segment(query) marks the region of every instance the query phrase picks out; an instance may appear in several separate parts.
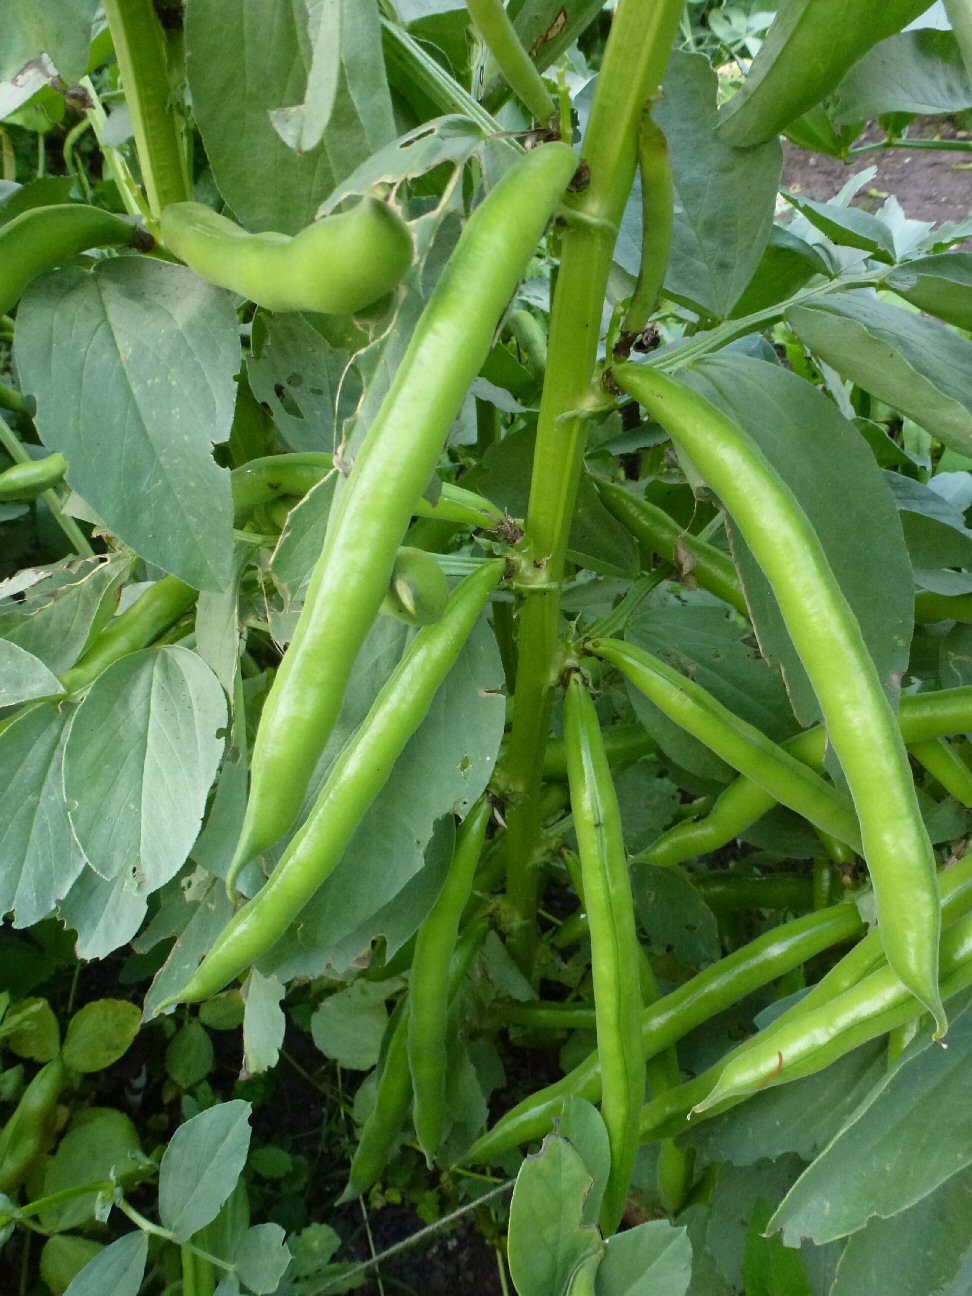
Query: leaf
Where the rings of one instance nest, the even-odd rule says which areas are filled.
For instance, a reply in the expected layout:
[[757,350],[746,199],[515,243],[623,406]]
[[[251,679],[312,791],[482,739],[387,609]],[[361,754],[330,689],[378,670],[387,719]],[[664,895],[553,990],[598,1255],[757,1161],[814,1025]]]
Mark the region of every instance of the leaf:
[[817,249],[782,226],[773,224],[768,242],[753,277],[731,312],[732,317],[737,318],[760,311],[787,299],[818,275],[830,276],[830,269]]
[[632,892],[638,914],[640,927],[644,931],[649,948],[663,954],[671,954],[681,963],[691,967],[700,967],[718,960],[722,951],[716,918],[682,869],[638,863],[633,864],[631,871]]
[[314,1043],[321,1052],[344,1068],[365,1071],[377,1066],[381,1043],[388,1024],[388,1015],[384,1005],[388,987],[357,979],[351,986],[324,999],[311,1017],[310,1030]]
[[[129,1117],[117,1109],[91,1107],[81,1112],[61,1140],[54,1155],[48,1160],[43,1182],[43,1195],[47,1196],[106,1180],[114,1175],[121,1184],[136,1175],[145,1163],[137,1130]],[[94,1218],[99,1192],[93,1191],[45,1208],[40,1216],[45,1229],[60,1232],[76,1227]]]
[[686,1230],[675,1226],[665,1220],[656,1220],[640,1224],[610,1238],[595,1278],[595,1291],[598,1296],[679,1296],[684,1296],[692,1279],[692,1246]]
[[556,1123],[556,1133],[567,1140],[581,1158],[592,1180],[592,1187],[584,1202],[583,1225],[597,1227],[603,1197],[609,1176],[611,1156],[608,1132],[601,1115],[591,1103],[574,1095],[565,1097],[563,1114]]
[[777,140],[745,153],[733,148],[715,134],[717,77],[705,56],[676,52],[672,55],[662,97],[653,114],[669,143],[676,199],[672,248],[664,291],[670,296],[716,318],[726,317],[753,277],[769,239],[782,163],[782,150]]
[[103,1070],[112,1065],[125,1054],[138,1033],[142,1016],[136,1005],[122,1000],[104,998],[88,1003],[72,1016],[68,1026],[62,1057],[65,1065],[76,1072],[88,1074]]
[[254,397],[268,407],[281,436],[288,448],[297,451],[333,450],[338,447],[345,422],[354,414],[362,388],[355,371],[350,368],[351,340],[322,317],[314,319],[297,314],[270,316],[260,310],[255,317],[252,346],[247,358],[247,373]]
[[780,9],[741,88],[721,111],[720,135],[735,147],[753,147],[775,137],[782,129],[828,95],[857,60],[874,44],[900,30],[927,9],[929,0],[858,0],[850,10],[842,0],[792,0]]
[[76,955],[79,959],[101,959],[127,943],[135,936],[147,911],[147,897],[135,891],[131,879],[123,875],[113,881],[104,880],[91,868],[85,867],[59,906],[58,913],[65,926],[77,932]]
[[98,0],[3,0],[0,4],[0,26],[5,34],[0,60],[0,81],[9,80],[31,60],[42,54],[48,55],[63,80],[70,84],[79,81],[86,71],[91,40],[91,30],[99,5]]
[[342,39],[342,25],[346,17],[342,0],[301,0],[302,17],[305,21],[311,48],[311,59],[303,101],[295,105],[270,110],[270,117],[276,131],[287,146],[299,155],[311,150],[319,144],[332,113],[338,88]]
[[80,705],[64,753],[64,785],[71,807],[71,822],[77,838],[96,871],[110,879],[125,874],[135,879],[137,892],[148,893],[161,887],[184,863],[201,824],[208,793],[222,755],[223,743],[218,734],[227,722],[225,697],[214,675],[196,654],[178,646],[131,653],[99,676]]
[[915,259],[895,268],[888,277],[887,285],[905,299],[922,310],[963,329],[972,329],[972,252],[952,252]]
[[879,260],[890,262],[895,261],[895,245],[891,231],[878,217],[858,208],[839,202],[819,202],[785,189],[781,192],[795,209],[834,243],[867,251]]
[[860,122],[893,113],[932,115],[958,112],[972,106],[972,84],[964,66],[958,42],[952,32],[925,28],[899,33],[877,44],[849,72],[836,91],[831,111],[836,121]]
[[268,1296],[278,1290],[278,1285],[290,1263],[291,1253],[286,1243],[284,1230],[279,1224],[270,1223],[254,1226],[248,1229],[233,1257],[233,1262],[243,1284],[258,1296]]
[[895,1296],[960,1296],[967,1292],[972,1256],[972,1169],[966,1167],[909,1210],[889,1220],[873,1219],[849,1240],[840,1261],[830,1296],[866,1296],[871,1292],[894,1292]]
[[2,1039],[5,1046],[18,1057],[44,1063],[53,1059],[60,1050],[60,1026],[48,1001],[40,997],[19,1001],[14,1008],[8,1011],[3,1021]]
[[804,343],[844,376],[902,412],[959,454],[972,454],[972,343],[933,321],[876,300],[866,289],[842,293],[820,302],[791,307],[785,317]]
[[31,700],[62,695],[64,690],[58,679],[44,664],[40,659],[8,639],[0,639],[0,708],[17,705]]
[[229,475],[212,460],[212,444],[229,439],[236,396],[234,377],[240,366],[240,347],[231,297],[180,266],[140,257],[123,256],[99,262],[91,273],[67,268],[33,281],[19,306],[16,355],[23,386],[37,401],[36,423],[44,444],[65,454],[71,465],[71,484],[109,529],[144,557],[199,589],[219,590],[230,580],[232,511]]
[[[314,568],[321,553],[326,526],[338,478],[335,472],[317,484],[288,514],[286,525],[271,559],[271,574],[284,599],[284,616],[302,606]],[[273,624],[276,632],[276,618]]]
[[250,1142],[249,1120],[251,1105],[243,1100],[233,1100],[207,1109],[179,1126],[169,1143],[160,1163],[159,1178],[159,1213],[162,1224],[181,1242],[213,1220],[235,1187],[245,1164]]
[[624,842],[627,853],[632,856],[645,849],[672,823],[681,802],[680,790],[667,778],[657,776],[655,765],[647,760],[639,762],[615,774],[615,788],[621,813]]
[[263,977],[255,968],[250,971],[244,988],[245,1008],[243,1027],[244,1039],[244,1061],[246,1069],[251,1075],[269,1070],[276,1065],[284,1038],[286,1020],[281,1004],[284,994],[284,987],[275,977]]
[[86,860],[72,833],[62,789],[62,763],[65,740],[72,717],[71,709],[42,704],[14,719],[0,733],[0,841],[4,842],[0,858],[0,913],[14,912],[17,926],[29,926],[47,916],[79,876]]
[[508,1242],[508,1259],[511,1275],[519,1296],[564,1296],[572,1274],[588,1259],[598,1254],[602,1246],[599,1231],[583,1223],[585,1200],[592,1186],[592,1180],[578,1152],[563,1138],[552,1135],[545,1138],[540,1153],[525,1160],[518,1174],[511,1203]]
[[748,1167],[720,1166],[710,1196],[710,1212],[705,1234],[707,1246],[723,1276],[729,1281],[735,1291],[743,1291],[743,1267],[746,1252],[749,1221],[754,1206],[760,1198],[772,1203],[778,1201],[800,1172],[802,1165],[794,1156],[784,1156],[771,1161],[762,1161]]
[[146,996],[145,1014],[148,1019],[154,1014],[155,1005],[184,986],[229,920],[234,910],[222,881],[214,877],[207,880],[206,885],[192,889],[193,894],[184,896],[186,901],[181,933]]
[[887,1219],[915,1204],[972,1163],[972,1119],[965,1103],[957,1101],[972,1052],[972,1009],[951,1018],[947,1049],[931,1044],[928,1034],[910,1050],[894,1070],[881,1079],[829,1145],[796,1182],[770,1222],[770,1229],[781,1229],[789,1244],[804,1236],[820,1243],[858,1231],[874,1216]]
[[196,1019],[191,1019],[183,1024],[168,1043],[165,1053],[165,1069],[168,1076],[176,1085],[185,1090],[201,1082],[211,1072],[214,1061],[214,1046],[206,1028]]
[[72,1281],[64,1296],[103,1296],[108,1291],[114,1296],[139,1296],[148,1252],[148,1236],[138,1229],[116,1240],[85,1265]]
[[[297,154],[284,142],[274,125],[273,111],[314,100],[318,88],[309,78],[326,77],[326,63],[314,58],[323,12],[318,3],[276,6],[269,20],[265,0],[190,0],[186,10],[187,73],[194,114],[218,188],[237,218],[248,228],[294,234],[312,221],[319,206],[335,184],[396,134],[382,56],[378,12],[375,0],[341,0],[342,5],[353,3],[353,20],[342,23],[339,78],[328,130],[319,143]],[[311,111],[289,121],[308,142],[317,131],[321,116]]]
[[118,587],[129,571],[128,559],[73,559],[52,569],[47,577],[30,585],[23,603],[0,612],[0,631],[6,640],[38,658],[52,673],[59,674],[75,663],[93,635],[114,609]]
[[747,1296],[813,1296],[799,1250],[785,1248],[779,1236],[765,1237],[763,1232],[772,1212],[772,1205],[761,1197],[754,1203],[746,1235],[746,1247],[742,1265],[742,1274]]
[[389,143],[366,159],[348,176],[339,183],[321,206],[318,215],[325,216],[335,209],[348,195],[365,193],[375,185],[397,185],[404,180],[415,179],[443,164],[461,165],[481,147],[486,137],[482,125],[468,117],[451,114],[428,120]]
[[[895,676],[906,668],[913,625],[913,579],[897,510],[882,474],[860,435],[813,386],[781,367],[742,357],[722,354],[694,366],[685,375],[692,386],[745,428],[796,496],[820,540],[838,582],[855,615],[885,687],[891,690]],[[764,658],[781,665],[792,705],[801,723],[807,726],[819,720],[819,707],[765,579],[741,538],[731,529],[734,553]]]

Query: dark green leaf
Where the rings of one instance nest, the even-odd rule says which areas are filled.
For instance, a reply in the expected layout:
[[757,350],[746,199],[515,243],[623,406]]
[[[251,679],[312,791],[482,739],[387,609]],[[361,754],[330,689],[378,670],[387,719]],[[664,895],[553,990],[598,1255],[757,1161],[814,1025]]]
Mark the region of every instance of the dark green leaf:
[[692,1247],[685,1229],[676,1227],[664,1220],[654,1220],[617,1234],[607,1241],[605,1253],[595,1277],[595,1296],[680,1296],[684,1296],[692,1277]]
[[602,1246],[598,1230],[583,1223],[585,1202],[593,1182],[580,1155],[567,1140],[558,1136],[547,1136],[539,1155],[526,1158],[519,1172],[511,1203],[508,1248],[510,1271],[519,1296],[565,1296],[572,1275],[582,1264],[598,1254]]
[[925,28],[896,34],[876,45],[850,70],[834,95],[833,112],[836,121],[863,121],[892,113],[931,115],[957,112],[972,106],[972,84],[963,64],[958,42],[951,32]]
[[963,329],[972,329],[972,253],[959,251],[919,258],[895,268],[888,278],[888,286],[915,306]]
[[784,195],[796,210],[837,245],[851,247],[869,252],[878,259],[890,262],[895,260],[894,240],[890,230],[878,217],[858,208],[839,202],[820,202],[784,189]]

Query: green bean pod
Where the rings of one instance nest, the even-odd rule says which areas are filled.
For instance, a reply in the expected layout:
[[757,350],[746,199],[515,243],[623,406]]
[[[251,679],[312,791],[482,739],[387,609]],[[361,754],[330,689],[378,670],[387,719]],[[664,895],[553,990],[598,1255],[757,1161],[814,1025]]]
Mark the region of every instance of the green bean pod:
[[294,821],[309,779],[339,711],[353,662],[386,592],[397,549],[429,481],[466,392],[487,355],[498,322],[576,166],[577,158],[566,145],[551,143],[526,154],[503,177],[471,217],[414,331],[405,355],[332,510],[321,557],[314,570],[303,612],[266,702],[254,747],[250,795],[237,858],[243,863],[280,837]]
[[495,60],[502,76],[514,93],[529,110],[536,121],[545,126],[551,121],[556,111],[554,101],[541,76],[523,45],[502,0],[466,0],[466,7],[479,34]]
[[683,528],[663,510],[614,483],[596,481],[598,492],[609,511],[640,541],[692,578],[701,587],[717,595],[748,617],[748,609],[734,564],[729,554],[698,538]]
[[854,846],[860,841],[855,813],[844,797],[809,768],[757,729],[728,710],[701,686],[636,645],[608,639],[594,639],[588,645],[590,653],[617,666],[638,689],[675,722],[734,767],[824,831]]
[[608,1132],[611,1162],[601,1210],[602,1232],[607,1236],[615,1231],[622,1217],[637,1154],[638,1121],[645,1090],[645,1057],[639,1018],[641,1007],[639,945],[618,804],[593,702],[581,675],[573,674],[567,688],[564,717],[569,782],[574,825],[579,847],[585,904],[589,919],[598,1048],[602,1071],[601,1114]]
[[143,249],[153,246],[151,238],[131,219],[87,205],[77,204],[59,204],[27,210],[0,227],[0,314],[6,314],[16,305],[29,283],[41,274],[60,265],[90,248],[109,246],[131,246],[136,244]]
[[[741,835],[777,804],[776,798],[749,779],[741,775],[724,790],[710,814],[696,821],[678,824],[664,833],[641,854],[644,862],[661,865],[672,865],[716,851]],[[898,723],[903,739],[909,746],[972,728],[972,687],[964,686],[955,689],[903,695],[900,700]],[[782,744],[786,750],[813,768],[822,769],[827,735],[819,725]]]
[[[641,1012],[640,1023],[646,1058],[655,1056],[725,1009],[829,948],[855,938],[865,927],[854,905],[841,905],[814,912],[776,927],[711,966]],[[464,1158],[468,1162],[491,1162],[519,1145],[546,1134],[552,1127],[564,1098],[574,1094],[596,1103],[601,1093],[601,1071],[599,1055],[596,1050],[562,1079],[529,1096],[500,1119],[495,1126],[473,1144]]]
[[32,500],[59,483],[65,475],[68,469],[67,461],[61,453],[57,452],[43,458],[17,463],[0,473],[0,501]]
[[449,991],[449,962],[457,940],[461,917],[472,892],[474,878],[492,812],[491,803],[484,797],[473,807],[460,830],[450,871],[439,897],[420,928],[416,940],[409,987],[408,1057],[414,1098],[413,1116],[417,1137],[428,1158],[433,1157],[441,1145],[446,1101],[446,1044]]
[[865,858],[874,883],[883,943],[891,966],[911,992],[935,1014],[939,1035],[948,1028],[938,989],[938,951],[940,920],[934,853],[921,817],[904,742],[858,623],[833,574],[821,544],[795,496],[744,429],[690,389],[648,367],[628,364],[614,368],[615,379],[662,423],[724,503],[772,587],[788,631],[820,703],[830,741],[843,768],[860,823]]
[[381,605],[381,611],[411,625],[428,625],[440,619],[448,602],[449,592],[448,580],[434,555],[424,550],[403,545],[397,552],[387,594]]
[[44,1065],[27,1086],[16,1108],[0,1133],[0,1193],[11,1194],[22,1184],[36,1158],[49,1147],[53,1139],[53,1125],[59,1098],[69,1080],[69,1074],[59,1056]]
[[327,216],[292,236],[271,232],[251,234],[203,204],[192,202],[170,204],[161,212],[161,236],[169,250],[205,281],[230,290],[273,312],[302,311],[343,315],[352,314],[368,306],[395,288],[411,266],[414,250],[408,227],[390,205],[368,196],[347,212]]
[[946,792],[967,808],[972,808],[972,772],[957,750],[943,737],[909,745],[910,754],[933,776]]
[[675,203],[674,182],[670,155],[664,131],[650,118],[653,106],[650,102],[643,108],[638,140],[638,160],[642,200],[642,242],[641,261],[635,287],[622,328],[624,334],[638,334],[644,329],[657,306],[667,272],[673,236]]
[[335,761],[312,811],[260,891],[235,912],[194,975],[180,991],[159,1005],[158,1012],[176,1002],[195,1002],[210,997],[245,970],[281,938],[339,861],[361,818],[387,780],[395,761],[423,720],[442,681],[455,662],[491,592],[503,574],[503,561],[493,560],[482,565],[457,587],[441,620],[420,630],[381,691],[364,721]]
[[[339,1200],[343,1202],[358,1198],[373,1185],[388,1164],[393,1147],[408,1113],[413,1094],[409,1057],[409,999],[403,999],[399,1007],[397,1020],[393,1026],[379,1080],[374,1107],[362,1126],[350,1169],[348,1184]],[[448,1000],[455,998],[463,983],[470,966],[486,935],[488,924],[484,919],[471,923],[461,934],[449,965],[447,991]]]
[[196,600],[197,592],[174,576],[169,575],[156,582],[129,607],[109,623],[78,662],[61,675],[61,682],[67,692],[74,693],[86,687],[112,664],[128,654],[150,646],[166,630],[180,619]]

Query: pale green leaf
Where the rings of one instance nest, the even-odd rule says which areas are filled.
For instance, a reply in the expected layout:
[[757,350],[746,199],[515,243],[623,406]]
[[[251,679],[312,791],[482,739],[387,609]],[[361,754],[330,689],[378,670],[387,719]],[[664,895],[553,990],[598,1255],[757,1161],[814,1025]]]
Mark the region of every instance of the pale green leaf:
[[235,1187],[245,1164],[250,1142],[250,1103],[240,1100],[233,1100],[208,1109],[179,1126],[169,1143],[160,1163],[159,1180],[159,1213],[162,1224],[172,1232],[178,1241],[184,1241],[215,1218]]

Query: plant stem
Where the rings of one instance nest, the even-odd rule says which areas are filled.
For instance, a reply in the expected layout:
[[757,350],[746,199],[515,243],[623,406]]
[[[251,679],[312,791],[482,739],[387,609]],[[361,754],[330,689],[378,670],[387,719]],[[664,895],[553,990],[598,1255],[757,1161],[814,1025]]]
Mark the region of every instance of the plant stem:
[[586,427],[582,414],[597,357],[601,315],[618,227],[634,179],[641,108],[660,86],[683,7],[682,0],[621,0],[609,38],[582,152],[591,174],[587,190],[568,201],[568,218],[553,305],[545,385],[540,408],[527,526],[527,544],[535,562],[536,580],[526,594],[521,616],[519,664],[507,771],[511,795],[508,818],[507,893],[516,920],[510,947],[523,966],[531,965],[535,949],[539,872],[532,864],[540,830],[538,792],[558,666],[561,586],[570,526],[582,467]]
[[187,155],[176,117],[170,106],[170,87],[165,37],[151,0],[104,0],[104,9],[113,41],[132,122],[139,163],[151,213],[157,218],[165,206],[192,197]]
[[20,414],[29,414],[28,405],[21,393],[1,382],[0,383],[0,408],[5,408]]
[[84,77],[81,83],[91,100],[91,107],[87,109],[86,115],[92,126],[109,175],[114,182],[127,212],[148,222],[151,218],[144,197],[119,149],[105,142],[104,138],[108,123],[108,117],[90,78]]
[[[49,488],[38,497],[46,504],[52,516],[78,554],[85,557],[93,557],[95,552],[75,521],[63,512],[61,501],[55,490]],[[32,462],[32,458],[8,426],[4,420],[0,418],[0,444],[16,463]]]
[[970,152],[972,148],[972,141],[956,139],[938,139],[924,138],[914,139],[902,138],[900,139],[886,139],[876,143],[857,146],[849,149],[848,157],[854,157],[886,149]]

